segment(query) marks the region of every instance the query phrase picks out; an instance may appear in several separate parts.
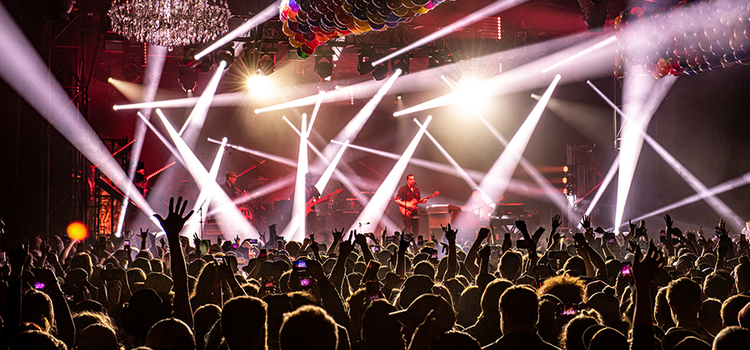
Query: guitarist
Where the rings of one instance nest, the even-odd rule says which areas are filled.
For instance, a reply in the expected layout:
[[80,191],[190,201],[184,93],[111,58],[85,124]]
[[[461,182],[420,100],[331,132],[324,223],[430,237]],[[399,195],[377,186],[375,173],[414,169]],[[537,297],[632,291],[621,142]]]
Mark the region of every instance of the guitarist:
[[405,232],[410,232],[416,235],[419,233],[419,223],[417,215],[417,209],[416,204],[426,202],[426,200],[422,199],[420,191],[417,187],[415,178],[413,174],[408,174],[406,178],[407,184],[399,189],[395,201],[399,206],[406,209],[402,214],[404,224]]
[[[314,177],[312,173],[308,172],[305,176],[305,180],[306,202],[308,202],[312,199],[318,199],[321,195],[314,183]],[[317,214],[315,209],[313,205],[311,212],[307,214],[306,219],[306,230],[307,234],[315,233],[317,229]]]

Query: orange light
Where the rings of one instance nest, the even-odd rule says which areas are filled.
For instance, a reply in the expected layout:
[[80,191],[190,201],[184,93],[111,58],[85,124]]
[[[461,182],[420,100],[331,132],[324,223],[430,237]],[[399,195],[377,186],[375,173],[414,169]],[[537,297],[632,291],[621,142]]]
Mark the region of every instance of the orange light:
[[68,225],[67,230],[67,234],[71,240],[78,241],[82,241],[88,237],[88,228],[82,222],[74,221]]
[[568,182],[568,178],[566,177],[565,177],[562,179],[562,183],[565,184],[569,183]]
[[568,189],[566,188],[563,189],[563,194],[566,195],[568,195]]
[[568,166],[567,165],[563,167],[563,172],[566,172],[566,174],[569,170]]

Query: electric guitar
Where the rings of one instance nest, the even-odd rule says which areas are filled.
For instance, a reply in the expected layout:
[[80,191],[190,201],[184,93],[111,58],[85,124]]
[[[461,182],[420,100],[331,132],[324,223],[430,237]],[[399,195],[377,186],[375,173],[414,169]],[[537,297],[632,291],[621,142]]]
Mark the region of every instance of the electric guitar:
[[344,189],[342,188],[338,188],[338,189],[331,193],[323,197],[317,199],[315,198],[311,198],[307,203],[306,201],[306,206],[305,215],[306,215],[313,211],[315,209],[311,208],[317,204],[327,201],[332,196],[339,193]]
[[433,194],[420,200],[416,199],[416,198],[404,203],[404,205],[399,205],[399,209],[401,213],[404,217],[411,217],[417,209],[417,204],[423,201],[425,201],[440,194],[440,191],[435,191]]

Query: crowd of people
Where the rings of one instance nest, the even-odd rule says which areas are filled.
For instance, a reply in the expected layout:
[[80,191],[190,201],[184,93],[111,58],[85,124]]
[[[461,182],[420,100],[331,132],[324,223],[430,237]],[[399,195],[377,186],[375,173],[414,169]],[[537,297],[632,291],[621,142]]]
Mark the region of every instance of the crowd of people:
[[[157,215],[166,235],[161,239],[146,231],[117,242],[98,236],[82,242],[34,238],[6,253],[7,262],[0,270],[1,347],[11,349],[151,349],[155,350],[210,349],[332,350],[547,349],[592,350],[643,349],[747,349],[750,345],[750,267],[748,241],[742,234],[728,232],[722,220],[712,233],[676,228],[668,214],[657,242],[649,238],[644,222],[629,225],[629,231],[617,236],[592,226],[589,217],[582,218],[580,232],[560,233],[561,217],[555,216],[546,235],[544,227],[531,231],[523,221],[516,221],[514,234],[505,234],[501,245],[488,244],[489,228],[477,230],[474,241],[463,247],[456,243],[456,229],[444,227],[442,242],[432,237],[421,245],[408,233],[357,234],[333,230],[330,244],[317,243],[312,235],[303,242],[272,242],[260,247],[253,240],[212,242],[179,235],[191,213],[185,213],[187,201],[172,199],[166,218]],[[127,243],[141,241],[138,249]]]

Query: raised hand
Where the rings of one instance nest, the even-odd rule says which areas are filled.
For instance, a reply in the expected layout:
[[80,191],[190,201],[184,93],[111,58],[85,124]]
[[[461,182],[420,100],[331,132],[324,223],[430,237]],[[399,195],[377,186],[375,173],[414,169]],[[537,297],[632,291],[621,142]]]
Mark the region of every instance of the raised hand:
[[354,242],[354,237],[355,235],[353,230],[348,240],[343,240],[339,245],[339,255],[340,253],[339,259],[346,259],[346,258],[353,250],[355,245]]
[[194,233],[193,237],[193,241],[194,247],[195,247],[197,251],[198,249],[199,251],[200,247],[201,240],[197,233]]
[[442,229],[446,238],[450,244],[455,244],[456,240],[456,237],[458,230],[454,230],[452,229],[450,224],[449,223],[447,227],[441,225]]
[[641,220],[639,223],[638,227],[636,229],[636,237],[642,237],[647,238],[647,233],[646,224],[645,220]]
[[361,247],[367,247],[367,237],[363,234],[356,234],[354,241],[355,243]]
[[648,287],[653,279],[661,268],[665,265],[665,260],[663,254],[655,245],[653,240],[649,240],[649,247],[644,257],[638,245],[631,241],[631,248],[634,253],[634,257],[632,265],[633,274],[637,286],[641,286]]
[[584,215],[582,218],[581,223],[582,227],[586,230],[589,230],[591,226],[591,220],[589,215]]
[[664,215],[665,225],[667,229],[671,229],[673,225],[673,221],[668,213]]
[[524,238],[525,239],[529,239],[529,237],[527,227],[525,221],[521,220],[515,220],[515,227],[520,231]]
[[193,209],[184,216],[183,216],[188,203],[187,199],[183,202],[181,195],[177,200],[177,204],[175,207],[174,197],[170,198],[169,212],[166,219],[158,214],[153,214],[159,221],[162,227],[169,238],[177,238],[183,226],[193,213]]
[[408,239],[407,235],[402,235],[400,236],[399,247],[399,253],[405,253],[407,250],[411,241],[411,239]]
[[561,217],[559,214],[557,214],[552,217],[551,226],[551,232],[556,232],[556,231],[561,225],[562,224]]
[[140,234],[139,234],[142,240],[148,239],[147,238],[149,233],[149,229],[147,228],[145,231],[141,228],[139,228],[140,232]]
[[490,232],[489,228],[485,227],[481,227],[477,234],[477,241],[482,241],[488,238],[490,233]]
[[339,231],[334,228],[332,231],[332,237],[334,242],[339,241],[340,241],[342,237],[345,230],[344,229],[343,227],[341,231]]

